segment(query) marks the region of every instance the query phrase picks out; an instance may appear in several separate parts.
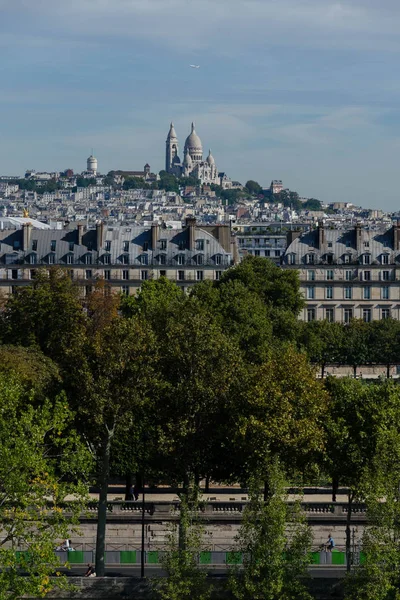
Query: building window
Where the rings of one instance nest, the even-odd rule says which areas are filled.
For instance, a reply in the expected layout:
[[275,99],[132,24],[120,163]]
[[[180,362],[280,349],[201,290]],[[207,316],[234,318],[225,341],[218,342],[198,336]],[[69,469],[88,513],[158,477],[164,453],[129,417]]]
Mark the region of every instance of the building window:
[[363,274],[363,280],[366,281],[370,281],[371,279],[371,271],[364,271]]
[[92,254],[86,254],[85,257],[85,264],[92,264]]
[[275,257],[280,257],[281,255],[281,251],[279,250],[275,250]]
[[93,249],[93,243],[90,241],[89,241],[86,246],[87,246],[87,250],[90,251],[94,250]]
[[315,320],[315,310],[314,308],[310,308],[308,309],[307,310],[307,321],[310,322]]
[[51,252],[55,252],[56,250],[56,240],[52,240],[50,244],[50,250]]
[[202,239],[200,239],[196,241],[196,249],[199,251],[204,251],[204,240]]
[[364,254],[362,258],[363,260],[363,264],[366,265],[370,265],[371,263],[371,258],[370,254]]
[[38,244],[38,240],[32,240],[32,251],[37,251]]
[[106,240],[105,243],[105,250],[106,252],[110,252],[111,250],[111,242],[110,240]]
[[178,280],[180,281],[184,281],[185,279],[185,271],[183,270],[179,270],[178,273]]
[[73,264],[74,260],[74,258],[73,254],[68,254],[67,257],[67,264]]
[[18,269],[12,269],[11,276],[12,274],[12,279],[18,279]]
[[92,292],[92,286],[90,285],[89,285],[85,286],[85,288],[86,296],[90,295]]
[[382,286],[381,291],[381,299],[385,300],[389,300],[390,298],[390,287],[388,286]]
[[71,280],[75,279],[74,278],[74,270],[72,269],[68,271],[68,274]]
[[184,265],[185,263],[185,255],[181,254],[177,255],[177,261],[178,265]]
[[204,263],[204,256],[202,254],[198,254],[196,258],[196,264],[199,265],[203,265]]
[[218,253],[215,257],[215,264],[217,265],[221,265],[222,263],[222,256],[219,254]]
[[346,270],[345,273],[345,277],[346,281],[351,281],[353,279],[353,275],[351,270]]
[[306,263],[309,264],[315,264],[315,254],[311,253],[306,255]]
[[345,299],[351,299],[352,297],[352,287],[350,286],[346,286],[344,289],[344,295]]
[[167,240],[162,239],[159,243],[160,243],[160,249],[162,250],[166,250],[167,248]]
[[388,265],[389,263],[389,255],[387,254],[383,254],[381,257],[381,264],[384,265]]
[[142,248],[143,252],[147,252],[149,248],[149,244],[146,240],[144,243],[143,241],[143,245]]
[[353,317],[353,309],[351,308],[345,308],[344,311],[344,321],[345,323],[349,323]]
[[372,309],[367,308],[363,309],[363,321],[367,323],[370,323],[371,321],[371,310]]
[[55,264],[55,255],[53,254],[49,254],[48,257],[48,264]]
[[334,271],[332,270],[327,270],[326,273],[326,279],[329,280],[333,280],[334,278]]
[[35,254],[30,254],[29,259],[29,263],[32,264],[37,264],[37,255]]
[[122,272],[123,280],[129,280],[129,270],[123,270]]
[[85,279],[89,280],[92,279],[92,270],[86,270],[85,273]]
[[148,265],[148,254],[142,254],[139,260],[140,260],[141,264],[146,265]]
[[345,264],[349,264],[351,260],[351,255],[347,254],[345,254],[343,258]]
[[325,291],[325,295],[326,299],[333,299],[333,286],[326,286]]
[[313,286],[307,286],[306,293],[307,300],[308,299],[314,299],[315,297],[315,287]]
[[307,280],[310,281],[315,281],[315,271],[313,270],[308,270],[307,273]]
[[369,241],[365,241],[364,243],[364,247],[368,248],[370,246]]
[[332,308],[329,308],[325,309],[325,316],[326,320],[330,323],[334,322],[334,309]]
[[124,241],[123,244],[123,252],[129,252],[129,241]]
[[371,286],[365,286],[363,289],[363,298],[366,300],[370,300],[371,298]]
[[390,309],[388,308],[384,308],[382,309],[381,310],[381,319],[384,320],[390,318]]
[[36,275],[36,271],[35,269],[31,269],[30,272],[30,278],[31,280],[35,279]]
[[390,277],[390,272],[387,270],[385,270],[381,272],[381,277],[383,281],[389,281]]
[[104,278],[107,282],[108,281],[111,279],[111,271],[109,270],[104,270]]
[[180,240],[178,244],[178,249],[181,251],[185,250],[185,242],[184,240]]
[[75,246],[74,242],[69,242],[69,252],[73,252],[74,250],[74,244]]
[[149,276],[148,275],[148,271],[146,270],[142,270],[141,273],[141,280],[148,280]]
[[123,295],[125,295],[129,296],[129,286],[127,285],[123,285],[121,289]]
[[162,265],[166,265],[166,255],[164,254],[160,254],[159,257],[159,264]]
[[254,255],[259,257],[260,255],[260,250],[255,250],[254,253]]
[[203,281],[204,277],[204,272],[202,271],[196,271],[196,280],[199,281]]
[[296,264],[295,263],[296,257],[295,253],[289,253],[287,257],[287,264],[292,265]]
[[161,277],[166,277],[166,270],[160,270],[159,275]]

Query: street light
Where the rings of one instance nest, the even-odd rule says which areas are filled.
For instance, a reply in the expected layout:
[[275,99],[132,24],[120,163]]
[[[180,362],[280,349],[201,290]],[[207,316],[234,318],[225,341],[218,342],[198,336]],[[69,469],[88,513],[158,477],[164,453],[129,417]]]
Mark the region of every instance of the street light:
[[146,431],[142,433],[142,448],[143,452],[142,457],[142,508],[141,531],[141,579],[144,579],[145,561],[145,467],[146,447],[146,443],[150,437]]

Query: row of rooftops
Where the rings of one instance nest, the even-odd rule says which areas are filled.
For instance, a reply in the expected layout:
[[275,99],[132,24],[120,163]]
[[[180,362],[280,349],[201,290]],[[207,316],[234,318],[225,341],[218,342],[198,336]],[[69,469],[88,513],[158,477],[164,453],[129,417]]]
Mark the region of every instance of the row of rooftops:
[[193,257],[201,255],[201,263],[206,264],[212,261],[227,264],[235,259],[229,226],[211,226],[197,227],[195,219],[187,220],[186,226],[179,230],[163,228],[157,225],[150,226],[108,227],[99,223],[95,229],[86,230],[81,224],[72,229],[55,230],[44,230],[34,229],[28,222],[19,230],[0,230],[0,258],[7,264],[17,264],[23,262],[33,264],[44,263],[57,264],[61,263],[72,264],[82,263],[87,264],[103,263],[110,264],[133,264],[137,261],[143,264],[152,264],[155,259],[170,264],[178,255],[183,255],[187,264]]

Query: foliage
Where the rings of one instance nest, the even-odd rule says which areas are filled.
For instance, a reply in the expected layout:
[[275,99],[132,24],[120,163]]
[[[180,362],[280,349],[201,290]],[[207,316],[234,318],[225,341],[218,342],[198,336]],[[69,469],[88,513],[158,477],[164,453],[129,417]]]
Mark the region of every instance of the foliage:
[[161,560],[162,566],[168,577],[157,579],[153,586],[156,596],[162,600],[207,600],[211,595],[212,588],[207,583],[207,572],[199,567],[198,561],[204,535],[204,525],[199,519],[198,514],[200,507],[199,493],[197,488],[191,488],[188,494],[182,494],[179,509],[179,523],[173,524],[167,539],[167,549]]
[[259,183],[253,180],[250,180],[246,182],[245,187],[249,194],[253,195],[257,195],[261,193],[262,192],[262,188],[259,184]]
[[324,377],[326,365],[334,363],[340,363],[342,359],[344,350],[346,348],[345,339],[345,331],[341,323],[331,323],[324,320],[322,321],[314,321],[307,323],[303,323],[300,332],[299,342],[306,350],[312,363],[317,364],[321,367],[322,377]]
[[242,523],[237,540],[239,549],[243,557],[243,569],[233,568],[230,574],[230,588],[234,598],[241,600],[312,600],[306,588],[307,577],[308,553],[311,548],[311,533],[297,504],[293,505],[288,504],[284,489],[284,482],[278,461],[273,461],[269,466],[270,495],[265,502],[260,491],[261,479],[256,476],[252,478],[249,493],[249,502],[244,511]]
[[[72,416],[63,397],[59,397],[53,406],[49,401],[44,401],[40,407],[28,402],[24,388],[17,380],[3,373],[0,377],[0,520],[2,528],[0,538],[0,600],[16,599],[28,593],[40,598],[55,587],[65,586],[66,581],[61,577],[55,581],[49,579],[60,564],[53,551],[58,542],[69,535],[70,528],[78,523],[78,516],[82,509],[87,490],[84,480],[91,468],[91,459],[72,426]],[[71,516],[67,516],[62,508],[66,495],[74,495],[74,502],[69,504]],[[17,550],[25,551],[17,554]]]

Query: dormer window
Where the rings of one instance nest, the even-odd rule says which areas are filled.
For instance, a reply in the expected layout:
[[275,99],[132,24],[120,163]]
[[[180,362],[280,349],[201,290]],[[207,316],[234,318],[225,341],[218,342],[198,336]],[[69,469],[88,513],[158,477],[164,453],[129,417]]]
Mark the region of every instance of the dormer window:
[[366,265],[370,265],[371,263],[371,255],[369,254],[363,254],[362,257],[362,264]]
[[203,265],[204,263],[204,256],[202,254],[198,254],[196,258],[196,261],[197,265]]
[[311,253],[306,255],[306,263],[309,264],[315,264],[315,254],[313,253]]
[[292,265],[294,265],[296,261],[296,255],[295,253],[291,253],[287,255],[287,264]]
[[389,254],[382,254],[381,257],[381,264],[384,265],[388,265],[389,263]]
[[48,264],[55,264],[55,254],[51,253],[48,256]]
[[32,240],[32,251],[37,251],[38,241],[39,240]]
[[56,250],[56,240],[52,240],[50,244],[50,250],[51,252],[55,252]]
[[124,241],[123,244],[123,251],[125,252],[129,252],[129,241]]
[[36,253],[33,253],[29,255],[29,264],[37,264],[37,257]]
[[221,265],[222,263],[222,258],[221,254],[217,254],[216,256],[215,254],[215,264],[217,265]]
[[204,251],[204,240],[202,239],[198,239],[196,243],[196,249],[199,251]]
[[92,264],[92,254],[89,253],[85,255],[84,260],[85,264]]
[[178,265],[182,265],[181,266],[185,264],[185,255],[183,254],[178,254],[177,257],[177,261]]
[[111,250],[111,242],[110,240],[106,240],[105,243],[105,250],[106,252],[110,252]]
[[167,240],[162,239],[159,243],[160,243],[160,249],[162,250],[166,250],[167,246]]
[[159,264],[162,265],[166,265],[166,255],[164,254],[160,254],[158,258],[159,260]]

